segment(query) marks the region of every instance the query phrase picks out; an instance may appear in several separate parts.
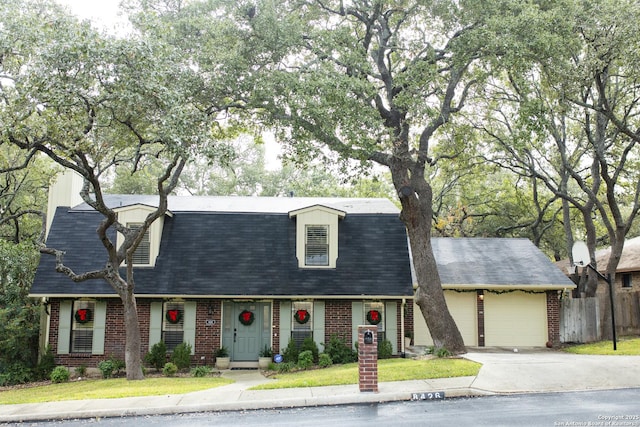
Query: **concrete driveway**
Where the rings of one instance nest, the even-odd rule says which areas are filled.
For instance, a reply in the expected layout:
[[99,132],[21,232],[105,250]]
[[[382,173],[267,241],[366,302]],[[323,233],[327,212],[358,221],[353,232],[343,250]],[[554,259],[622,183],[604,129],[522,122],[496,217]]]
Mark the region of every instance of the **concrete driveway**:
[[554,350],[543,349],[514,351],[510,349],[471,349],[464,357],[483,364],[478,376],[471,386],[472,389],[491,391],[497,393],[540,392],[555,391],[589,390],[640,387],[640,356],[607,356],[577,355]]

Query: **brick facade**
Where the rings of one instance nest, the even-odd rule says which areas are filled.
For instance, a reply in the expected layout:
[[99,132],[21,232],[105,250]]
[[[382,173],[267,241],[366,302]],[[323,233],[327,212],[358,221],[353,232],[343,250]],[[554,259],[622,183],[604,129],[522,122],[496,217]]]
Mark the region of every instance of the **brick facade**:
[[[49,345],[55,355],[55,364],[72,367],[80,366],[97,367],[99,362],[111,357],[124,360],[125,332],[122,302],[116,298],[105,299],[107,316],[105,332],[104,354],[94,355],[87,353],[57,354],[60,308],[61,299],[51,298],[49,307],[51,315],[50,320]],[[195,346],[191,365],[213,365],[215,351],[220,347],[222,320],[222,300],[212,299],[197,299],[196,312]],[[353,344],[352,329],[352,300],[325,300],[325,329],[324,342],[328,342],[331,335],[336,334]],[[142,343],[140,355],[144,356],[148,351],[151,303],[160,300],[137,298],[137,304]],[[274,354],[280,352],[279,344],[280,326],[280,301],[274,299],[272,309],[272,350]],[[398,301],[397,319],[398,333],[397,349],[401,348],[400,326],[401,322],[401,302]],[[413,327],[412,309],[406,309],[405,314],[405,328]]]

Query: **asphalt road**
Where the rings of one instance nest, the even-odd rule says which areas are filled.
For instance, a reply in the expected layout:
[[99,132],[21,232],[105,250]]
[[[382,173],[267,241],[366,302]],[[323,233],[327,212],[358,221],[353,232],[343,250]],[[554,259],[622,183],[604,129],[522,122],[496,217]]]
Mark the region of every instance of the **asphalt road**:
[[364,426],[368,427],[397,426],[604,426],[640,427],[640,389],[622,389],[616,390],[556,393],[506,395],[471,398],[455,398],[439,400],[360,405],[353,405],[246,411],[238,411],[176,415],[78,420],[16,424],[23,426],[45,427],[52,426],[85,426],[89,425],[112,426],[129,425],[139,427],[165,425],[173,427],[218,426],[315,426]]

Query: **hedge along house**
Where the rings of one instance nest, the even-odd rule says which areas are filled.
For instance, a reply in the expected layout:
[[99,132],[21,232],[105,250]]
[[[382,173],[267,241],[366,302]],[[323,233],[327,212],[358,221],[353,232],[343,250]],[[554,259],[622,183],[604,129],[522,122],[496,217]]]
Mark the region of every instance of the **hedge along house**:
[[[528,239],[506,238],[432,238],[432,244],[448,307],[463,337],[465,345],[469,347],[540,347],[559,343],[560,299],[576,286],[562,271]],[[416,315],[415,320],[416,345],[433,345],[422,315]],[[420,312],[416,306],[413,311]]]
[[[321,350],[333,333],[352,343],[356,341],[357,326],[369,321],[378,322],[379,338],[390,340],[394,353],[402,352],[404,328],[412,328],[412,309],[405,303],[412,298],[412,285],[406,231],[398,216],[398,209],[387,199],[215,197],[177,197],[169,197],[169,212],[152,226],[136,253],[134,275],[144,355],[156,342],[164,341],[170,350],[183,341],[191,344],[193,364],[211,364],[216,351],[223,345],[229,350],[233,367],[256,367],[260,350],[269,346],[275,352],[281,351],[292,339],[299,343],[311,336]],[[57,364],[69,366],[96,366],[98,362],[112,356],[123,359],[125,342],[122,304],[112,288],[102,280],[74,283],[66,276],[55,271],[55,257],[42,256],[30,294],[45,300],[48,314],[43,322],[43,340],[53,350]],[[71,207],[58,205],[48,233],[47,246],[66,251],[65,263],[77,272],[100,268],[106,256],[95,231],[102,216],[84,203]],[[119,221],[130,226],[140,223],[157,200],[154,196],[109,195],[106,201],[117,211]],[[71,206],[69,197],[58,197],[54,187],[51,197]]]

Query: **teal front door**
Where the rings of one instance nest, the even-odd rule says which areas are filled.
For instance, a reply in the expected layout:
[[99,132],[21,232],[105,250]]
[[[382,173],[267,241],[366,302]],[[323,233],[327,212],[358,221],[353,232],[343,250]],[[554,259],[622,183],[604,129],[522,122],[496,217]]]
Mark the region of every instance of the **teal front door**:
[[270,346],[271,314],[271,304],[267,302],[224,302],[223,307],[223,345],[229,349],[231,360],[236,362],[247,361],[257,361],[261,349],[266,346]]

